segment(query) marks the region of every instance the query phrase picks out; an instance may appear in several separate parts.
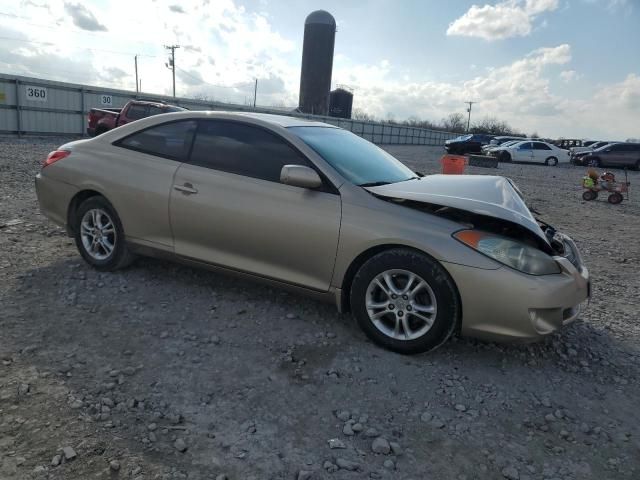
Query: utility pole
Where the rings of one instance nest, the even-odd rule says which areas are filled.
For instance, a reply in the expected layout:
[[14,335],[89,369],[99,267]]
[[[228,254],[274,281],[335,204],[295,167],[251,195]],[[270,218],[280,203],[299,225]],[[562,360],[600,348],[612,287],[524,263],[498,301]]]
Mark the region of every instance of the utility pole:
[[470,106],[467,109],[468,114],[468,118],[467,129],[466,128],[467,133],[469,132],[470,124],[470,119],[471,115],[472,105],[478,102],[470,101],[464,102]]
[[254,96],[253,107],[256,108],[257,90],[258,79],[256,77],[255,81],[254,92]]
[[165,45],[164,48],[170,50],[171,50],[171,59],[170,59],[168,64],[165,64],[168,68],[172,70],[173,86],[173,97],[175,98],[176,94],[175,93],[175,50],[181,46],[177,45],[171,45],[169,46]]
[[134,59],[135,67],[135,73],[136,89],[137,94],[139,91],[138,71],[138,65],[137,61],[138,55],[135,55]]

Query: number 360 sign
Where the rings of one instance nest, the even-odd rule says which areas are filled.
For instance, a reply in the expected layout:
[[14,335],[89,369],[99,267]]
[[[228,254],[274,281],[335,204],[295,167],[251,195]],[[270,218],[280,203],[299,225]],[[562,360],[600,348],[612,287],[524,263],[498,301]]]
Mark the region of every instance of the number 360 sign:
[[37,101],[46,102],[48,97],[48,93],[46,88],[26,85],[25,87],[25,96],[27,100],[32,101]]

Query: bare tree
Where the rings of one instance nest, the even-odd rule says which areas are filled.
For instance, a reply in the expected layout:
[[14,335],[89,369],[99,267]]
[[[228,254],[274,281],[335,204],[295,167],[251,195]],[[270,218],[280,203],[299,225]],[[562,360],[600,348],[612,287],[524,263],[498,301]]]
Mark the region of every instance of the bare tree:
[[371,121],[375,121],[376,119],[375,117],[360,109],[354,109],[352,113],[352,118],[356,120]]
[[465,119],[463,114],[459,113],[450,113],[446,118],[442,119],[441,123],[444,130],[451,132],[463,133],[466,129],[466,124]]

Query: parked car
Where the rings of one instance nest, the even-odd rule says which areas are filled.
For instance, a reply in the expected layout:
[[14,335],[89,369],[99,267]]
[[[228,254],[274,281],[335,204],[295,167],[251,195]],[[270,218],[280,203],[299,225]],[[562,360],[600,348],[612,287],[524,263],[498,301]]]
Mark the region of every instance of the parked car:
[[605,141],[585,141],[582,146],[576,147],[572,147],[569,149],[570,153],[570,157],[577,153],[586,152],[596,149],[609,143]]
[[507,141],[499,145],[492,144],[484,145],[482,148],[482,153],[488,156],[491,152],[505,148],[514,144],[523,141],[520,139],[517,140],[513,140]]
[[517,142],[508,146],[494,150],[491,154],[503,162],[512,162],[510,161],[540,163],[552,166],[569,161],[569,152],[554,145],[546,142],[536,141],[525,141],[523,142]]
[[507,142],[510,141],[523,141],[528,139],[524,137],[510,136],[495,136],[489,143],[490,145],[495,146],[502,145]]
[[581,165],[583,158],[592,152],[611,144],[619,142],[602,141],[604,142],[597,142],[588,147],[575,147],[570,150],[570,162],[577,165]]
[[100,135],[112,129],[117,127],[139,119],[164,113],[183,111],[185,109],[177,106],[155,101],[131,100],[122,108],[93,108],[89,111],[87,131],[89,136],[93,136]]
[[504,177],[479,175],[417,175],[387,152],[348,131],[326,124],[291,117],[251,113],[185,112],[154,116],[120,127],[95,138],[67,143],[49,155],[35,181],[41,212],[72,235],[83,259],[99,271],[112,271],[129,265],[137,254],[172,258],[191,265],[231,272],[333,302],[342,311],[351,311],[366,334],[377,344],[400,353],[419,353],[439,346],[455,332],[490,340],[536,339],[554,332],[579,316],[580,306],[589,296],[589,275],[573,240],[533,217],[516,185]]
[[483,145],[487,145],[493,137],[491,135],[481,134],[468,134],[466,135],[462,135],[453,139],[447,140],[445,143],[445,149],[447,153],[460,155],[468,153],[481,153],[481,149]]
[[581,162],[582,164],[594,167],[621,167],[632,168],[640,170],[640,143],[613,143],[600,148],[582,157]]

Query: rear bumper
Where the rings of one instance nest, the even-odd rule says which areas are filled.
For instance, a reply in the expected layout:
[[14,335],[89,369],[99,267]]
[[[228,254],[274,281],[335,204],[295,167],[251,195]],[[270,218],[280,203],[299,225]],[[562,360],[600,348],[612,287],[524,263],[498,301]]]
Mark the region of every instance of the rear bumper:
[[577,267],[564,257],[554,257],[563,272],[555,275],[533,276],[518,272],[507,267],[502,267],[497,270],[486,270],[449,263],[443,263],[457,284],[461,299],[463,316],[461,328],[461,334],[492,341],[534,341],[554,332],[578,318],[582,307],[589,297],[591,292],[589,272],[583,265]]
[[35,185],[37,197],[41,212],[49,219],[57,225],[67,228],[67,218],[68,208],[72,199],[78,191],[76,187],[52,178],[46,176],[39,172],[35,178]]

